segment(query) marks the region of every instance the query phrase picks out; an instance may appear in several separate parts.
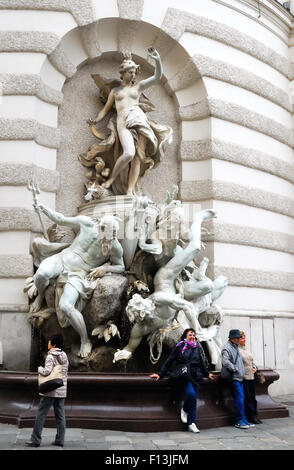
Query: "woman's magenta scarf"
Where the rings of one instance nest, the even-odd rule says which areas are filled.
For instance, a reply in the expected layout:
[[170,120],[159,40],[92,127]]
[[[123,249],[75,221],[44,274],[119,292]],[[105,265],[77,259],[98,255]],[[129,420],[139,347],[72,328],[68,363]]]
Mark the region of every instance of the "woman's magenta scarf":
[[176,347],[180,346],[184,344],[184,346],[182,350],[182,354],[184,354],[185,350],[189,347],[193,349],[197,347],[197,346],[196,342],[191,342],[185,339],[184,340],[179,342],[176,346]]

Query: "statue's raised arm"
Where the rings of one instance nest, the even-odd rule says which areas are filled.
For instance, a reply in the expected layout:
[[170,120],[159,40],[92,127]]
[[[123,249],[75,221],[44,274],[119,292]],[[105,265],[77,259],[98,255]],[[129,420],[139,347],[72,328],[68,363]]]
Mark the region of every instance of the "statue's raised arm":
[[67,217],[60,213],[51,209],[48,207],[42,204],[33,204],[33,206],[36,212],[41,212],[45,214],[48,218],[54,222],[59,225],[67,226],[75,229],[79,229],[81,218],[82,220],[83,216],[73,217]]
[[155,62],[155,71],[153,76],[139,82],[139,90],[142,91],[150,87],[160,81],[163,72],[161,59],[159,54],[157,50],[152,47],[150,47],[149,49],[148,47],[148,52],[149,56],[153,58]]

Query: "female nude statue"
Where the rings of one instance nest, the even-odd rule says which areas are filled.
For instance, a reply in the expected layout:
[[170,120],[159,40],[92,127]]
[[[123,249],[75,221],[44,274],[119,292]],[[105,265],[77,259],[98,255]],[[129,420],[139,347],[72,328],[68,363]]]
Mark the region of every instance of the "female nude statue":
[[[131,54],[125,54],[124,59],[120,67],[121,81],[117,87],[117,81],[113,81],[113,87],[110,91],[105,105],[96,118],[88,121],[91,127],[104,118],[115,105],[117,115],[116,130],[111,124],[107,127],[115,134],[117,132],[122,153],[116,160],[109,179],[101,185],[107,189],[111,187],[118,177],[126,170],[128,171],[126,189],[126,195],[134,194],[137,181],[143,170],[143,174],[148,170],[157,166],[164,151],[164,144],[171,141],[172,129],[167,126],[163,126],[148,118],[145,112],[154,109],[142,92],[146,89],[159,82],[162,76],[162,66],[159,54],[155,49],[149,48],[148,53],[155,61],[155,70],[154,75],[144,80],[136,82],[136,76],[140,67],[131,58]],[[82,163],[89,167],[89,161],[99,153],[108,149],[109,145],[114,145],[113,138],[110,136],[100,143],[101,150],[93,144],[95,151],[91,156],[81,157]],[[99,76],[92,76],[96,83],[104,83]],[[99,138],[99,132],[91,129],[94,135]],[[99,77],[99,81],[94,77]]]

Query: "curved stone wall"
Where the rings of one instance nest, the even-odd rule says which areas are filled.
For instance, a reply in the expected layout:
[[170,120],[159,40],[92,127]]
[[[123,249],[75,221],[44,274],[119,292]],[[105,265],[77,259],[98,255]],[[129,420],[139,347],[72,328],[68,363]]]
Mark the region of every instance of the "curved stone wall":
[[[218,209],[219,219],[213,222],[214,235],[207,244],[206,253],[211,257],[211,275],[227,274],[231,284],[220,301],[227,314],[222,330],[224,341],[229,328],[239,327],[246,330],[249,344],[260,366],[277,368],[282,378],[274,387],[278,393],[293,389],[294,367],[288,360],[294,338],[293,249],[293,198],[292,81],[294,77],[292,35],[293,17],[274,0],[265,0],[262,5],[248,0],[198,1],[183,0],[180,5],[174,0],[161,0],[154,9],[154,0],[109,0],[101,12],[98,0],[28,1],[16,0],[0,0],[0,31],[1,39],[0,81],[3,94],[0,109],[0,183],[1,205],[0,238],[9,248],[1,255],[0,291],[3,296],[0,316],[5,361],[8,366],[21,367],[23,363],[21,352],[19,362],[9,354],[5,356],[5,330],[15,316],[8,312],[23,311],[26,307],[26,297],[19,291],[21,276],[26,277],[29,260],[30,233],[38,231],[38,222],[31,208],[31,200],[26,188],[26,178],[33,174],[38,177],[42,191],[40,200],[50,206],[70,210],[66,197],[62,203],[63,174],[67,165],[62,156],[64,145],[63,120],[70,88],[99,62],[108,61],[103,70],[126,49],[131,50],[148,74],[151,70],[146,59],[147,46],[154,45],[162,56],[165,75],[161,86],[166,88],[154,93],[164,99],[175,112],[171,122],[180,129],[175,144],[178,150],[178,167],[173,166],[171,181],[180,181],[181,196],[185,204]],[[24,258],[21,269],[16,273],[14,260],[19,250]],[[30,341],[28,326],[24,326],[27,332],[27,345]],[[11,292],[17,293],[12,299]]]

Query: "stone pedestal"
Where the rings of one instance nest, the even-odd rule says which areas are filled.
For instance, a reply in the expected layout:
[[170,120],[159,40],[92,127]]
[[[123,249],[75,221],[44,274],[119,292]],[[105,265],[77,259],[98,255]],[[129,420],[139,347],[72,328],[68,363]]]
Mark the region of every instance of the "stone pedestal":
[[[155,382],[146,374],[113,374],[71,373],[68,380],[68,397],[66,401],[66,412],[67,426],[72,427],[117,430],[138,432],[183,431],[187,428],[179,420],[179,404],[176,400],[167,378]],[[38,404],[37,385],[37,374],[0,371],[0,422],[5,423],[16,424],[20,427],[32,427],[34,422]],[[232,425],[234,421],[233,407],[231,398],[221,382],[219,373],[215,373],[215,380],[211,381],[206,378],[201,386],[198,400],[197,421],[197,426],[201,429]],[[278,374],[271,370],[263,371],[267,381],[263,385],[257,384],[256,391],[259,415],[261,419],[290,416],[287,408],[273,401],[268,394],[268,386],[279,378]],[[51,410],[44,426],[55,427],[55,421],[53,410]]]

